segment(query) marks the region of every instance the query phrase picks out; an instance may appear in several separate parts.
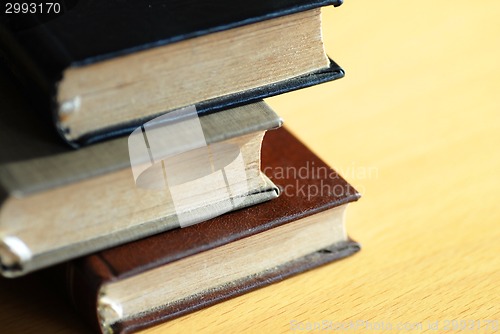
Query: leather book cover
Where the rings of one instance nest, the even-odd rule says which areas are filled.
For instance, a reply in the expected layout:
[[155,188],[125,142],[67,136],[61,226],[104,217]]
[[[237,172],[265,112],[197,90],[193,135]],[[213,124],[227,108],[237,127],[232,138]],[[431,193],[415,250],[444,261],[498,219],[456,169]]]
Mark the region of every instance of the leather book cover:
[[[350,202],[356,201],[360,195],[356,190],[290,133],[286,129],[282,128],[266,134],[262,154],[262,167],[282,190],[283,194],[275,200],[223,215],[207,221],[202,224],[174,230],[97,253],[74,261],[61,268],[66,274],[66,281],[70,297],[80,314],[99,331],[100,326],[98,322],[97,307],[98,291],[104,283],[121,280],[171,263],[181,259],[237,241]],[[134,332],[248,292],[324,264],[343,258],[356,252],[360,247],[356,242],[348,241],[283,264],[258,276],[252,276],[211,292],[204,294],[202,298],[191,299],[149,312],[139,317],[115,324],[112,329],[115,333],[127,333]],[[308,193],[300,191],[312,186],[343,190],[331,192],[327,195]],[[283,167],[309,171],[298,177],[283,175]],[[328,170],[328,175],[318,176],[311,169],[320,170]]]
[[[262,0],[248,1],[244,3],[226,0],[203,1],[195,0],[170,0],[152,1],[127,0],[89,1],[65,0],[58,2],[58,13],[24,13],[0,14],[0,60],[4,60],[18,77],[35,92],[47,110],[52,110],[52,120],[59,134],[75,146],[85,144],[111,136],[115,136],[123,132],[122,125],[88,134],[80,138],[68,138],[65,133],[66,129],[57,127],[59,116],[56,98],[58,86],[65,70],[70,67],[79,67],[149,49],[174,43],[188,39],[235,28],[328,5],[339,6],[343,0]],[[226,96],[224,100],[210,101],[206,107],[216,102],[226,104],[245,103],[287,91],[313,85],[326,79],[331,80],[338,78],[342,71],[333,63],[329,75],[309,76],[287,84],[271,85],[262,90],[254,91],[259,95],[247,94]]]

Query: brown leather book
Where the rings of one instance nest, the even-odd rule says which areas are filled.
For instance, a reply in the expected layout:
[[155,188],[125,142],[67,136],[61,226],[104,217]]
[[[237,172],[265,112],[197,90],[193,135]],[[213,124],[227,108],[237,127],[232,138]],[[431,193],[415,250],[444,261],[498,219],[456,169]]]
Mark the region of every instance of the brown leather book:
[[134,332],[282,280],[293,275],[350,255],[359,250],[359,245],[348,238],[344,226],[344,212],[347,204],[359,199],[359,193],[296,138],[283,128],[266,134],[262,154],[263,169],[282,190],[280,197],[272,201],[233,212],[190,227],[177,229],[97,253],[68,263],[64,269],[71,299],[80,313],[98,330],[104,333],[127,333]]

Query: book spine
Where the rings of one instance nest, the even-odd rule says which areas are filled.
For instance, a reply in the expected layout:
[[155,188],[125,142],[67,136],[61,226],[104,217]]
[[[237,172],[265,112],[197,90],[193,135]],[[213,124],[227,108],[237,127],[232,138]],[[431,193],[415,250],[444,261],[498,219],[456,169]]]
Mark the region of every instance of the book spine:
[[4,26],[0,24],[0,58],[2,62],[24,86],[34,90],[38,95],[46,95],[54,89],[53,81],[49,79],[48,73],[45,72],[43,67],[39,66],[38,65],[35,60],[26,50],[12,33]]
[[[72,261],[61,266],[63,269],[63,281],[66,287],[65,292],[69,300],[80,316],[94,331],[103,333],[110,332],[105,330],[101,324],[99,313],[104,311],[98,309],[99,300],[99,291],[104,283],[114,278],[113,272],[105,261],[97,254],[89,256]],[[55,282],[59,279],[54,278]]]
[[[52,76],[47,70],[48,66],[37,63],[36,59],[21,45],[13,34],[5,27],[0,24],[0,66],[6,69],[15,79],[19,85],[23,93],[28,95],[26,99],[34,110],[40,110],[43,120],[49,123],[53,130],[57,132],[62,139],[66,142],[63,135],[56,125],[58,105],[57,104],[57,83],[61,77],[62,73],[52,73]],[[67,143],[73,146],[72,143]]]

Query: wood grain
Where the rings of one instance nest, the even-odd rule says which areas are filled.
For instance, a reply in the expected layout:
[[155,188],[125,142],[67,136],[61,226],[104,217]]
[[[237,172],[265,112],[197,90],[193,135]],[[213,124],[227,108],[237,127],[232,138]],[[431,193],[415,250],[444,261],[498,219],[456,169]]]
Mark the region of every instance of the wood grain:
[[[483,320],[481,333],[494,333],[484,320],[500,319],[500,212],[498,201],[500,158],[498,146],[500,142],[500,45],[499,30],[500,2],[492,0],[473,3],[462,0],[426,3],[416,2],[356,0],[347,2],[339,8],[325,10],[324,35],[330,55],[346,69],[346,79],[274,98],[268,101],[284,118],[287,126],[363,192],[363,198],[348,210],[348,229],[352,237],[363,244],[362,252],[347,259],[145,331],[150,334],[203,331],[209,333],[283,333],[291,331],[291,321],[310,323],[326,320],[335,323],[361,322],[359,328],[347,331],[366,333],[378,323],[414,326],[412,332],[445,332],[445,320]],[[0,318],[8,333],[25,332],[50,333],[64,325],[41,317],[34,308],[8,307],[13,301],[2,295]],[[428,329],[429,322],[439,321],[439,331]],[[411,332],[402,327],[392,332]]]

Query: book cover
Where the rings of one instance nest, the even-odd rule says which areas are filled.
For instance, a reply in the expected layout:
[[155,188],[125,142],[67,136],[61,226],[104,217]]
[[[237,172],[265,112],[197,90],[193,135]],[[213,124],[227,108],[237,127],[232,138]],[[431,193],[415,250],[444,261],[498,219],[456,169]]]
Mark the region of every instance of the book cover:
[[[4,59],[32,91],[36,91],[46,110],[52,110],[52,122],[60,135],[73,145],[81,145],[126,133],[148,118],[172,109],[169,103],[185,92],[193,91],[196,97],[206,94],[202,100],[193,101],[187,97],[178,101],[177,108],[196,102],[198,111],[202,113],[237,105],[342,77],[344,72],[333,61],[328,67],[328,61],[321,46],[316,41],[310,46],[299,48],[310,38],[300,35],[295,46],[285,52],[290,58],[279,60],[280,55],[271,49],[263,64],[274,64],[268,84],[247,85],[236,91],[232,88],[241,82],[234,78],[227,82],[213,77],[211,87],[223,81],[225,89],[211,93],[206,90],[207,85],[201,85],[199,93],[194,82],[182,84],[178,93],[160,98],[167,93],[162,90],[154,91],[154,87],[163,86],[156,78],[148,91],[149,95],[145,93],[125,103],[126,98],[140,92],[146,78],[139,78],[141,71],[133,72],[141,83],[117,82],[112,90],[106,82],[130,72],[134,67],[157,67],[167,63],[177,66],[172,52],[167,53],[164,60],[157,64],[151,61],[160,57],[155,55],[143,60],[138,59],[127,66],[105,71],[107,64],[95,69],[95,81],[90,80],[90,75],[79,77],[75,84],[77,88],[65,88],[64,82],[71,78],[68,68],[79,69],[135,54],[206,36],[307,12],[326,5],[339,5],[342,1],[334,0],[308,1],[290,0],[268,1],[255,1],[244,5],[226,0],[210,1],[163,1],[147,2],[135,0],[96,2],[66,0],[61,3],[60,13],[49,15],[39,13],[9,14],[2,15],[0,22],[0,57]],[[273,80],[278,74],[278,64],[294,63],[293,55],[298,55],[317,47],[317,53],[326,63],[317,68],[311,61],[311,70]],[[195,64],[180,77],[170,78],[170,81],[183,82],[196,75],[197,70],[204,69],[215,59],[210,59],[206,63]],[[231,64],[245,63],[228,58],[211,70],[223,73],[236,72]],[[293,36],[304,25],[291,21],[286,24],[274,24]],[[126,89],[125,95],[120,98],[107,97],[112,91]],[[283,36],[263,43],[260,54],[269,43],[287,39]],[[91,83],[89,91],[80,96],[84,82]],[[98,91],[106,91],[103,96],[93,97],[100,84],[106,86]],[[321,33],[316,29],[311,39],[321,38]],[[97,108],[104,108],[97,113],[109,117],[94,117]],[[85,102],[87,97],[95,99],[93,104]],[[314,14],[315,22],[319,23],[319,14]],[[155,101],[158,97],[158,103],[149,105],[147,101]],[[274,30],[272,23],[265,30]],[[248,43],[234,42],[244,47]],[[213,47],[207,50],[218,50]]]
[[[319,235],[305,239],[313,240],[309,245],[314,251],[303,254],[298,253],[295,258],[259,270],[255,273],[225,282],[224,277],[235,268],[229,263],[237,254],[246,253],[247,248],[239,248],[239,252],[222,250],[223,256],[213,255],[213,260],[221,267],[227,262],[225,269],[219,270],[220,276],[216,281],[219,285],[210,285],[206,270],[211,271],[208,262],[202,262],[203,270],[191,267],[186,277],[176,277],[176,271],[157,277],[157,286],[148,285],[147,292],[139,287],[152,272],[172,267],[206,253],[210,254],[253,238],[280,231],[269,240],[269,253],[264,258],[272,257],[277,253],[293,256],[295,249],[287,248],[290,241],[278,242],[282,229],[304,220],[313,220],[325,213],[339,209],[359,198],[359,193],[290,133],[284,128],[268,133],[263,150],[263,168],[282,190],[282,195],[275,200],[224,215],[195,226],[174,230],[94,254],[74,261],[59,269],[66,273],[53,281],[58,286],[62,276],[66,279],[70,298],[75,304],[78,311],[98,330],[120,333],[134,332],[225,300],[284,279],[288,277],[352,254],[359,250],[359,245],[348,238],[344,233],[329,229],[327,234],[337,235],[335,241],[325,246],[315,246],[315,240],[322,239]],[[200,291],[194,291],[194,283],[186,288],[184,298],[174,301],[166,299],[163,306],[158,306],[124,319],[116,319],[129,311],[112,298],[109,287],[118,282],[134,282],[129,290],[137,290],[138,294],[161,296],[160,288],[168,286],[171,294],[182,287],[169,281],[175,279],[190,281],[188,275],[195,281],[206,279]],[[264,262],[263,258],[251,253],[243,259],[245,264],[240,270]],[[284,247],[285,251],[275,251]]]

